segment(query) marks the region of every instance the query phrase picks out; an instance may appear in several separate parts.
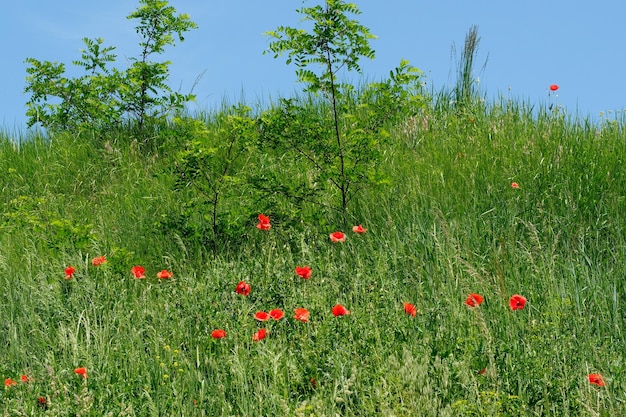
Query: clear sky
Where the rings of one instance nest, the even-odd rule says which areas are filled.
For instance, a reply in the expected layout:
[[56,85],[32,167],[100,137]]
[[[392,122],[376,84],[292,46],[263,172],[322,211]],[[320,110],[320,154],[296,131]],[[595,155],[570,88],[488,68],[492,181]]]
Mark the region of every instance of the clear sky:
[[[477,71],[488,56],[487,68],[479,75],[481,89],[491,98],[505,96],[539,105],[548,102],[548,85],[559,84],[558,101],[568,112],[597,118],[600,113],[626,109],[626,23],[626,0],[530,0],[518,1],[496,0],[353,0],[363,12],[356,18],[379,37],[371,43],[376,52],[376,60],[363,62],[364,77],[368,80],[377,80],[385,76],[404,58],[423,71],[427,85],[436,89],[454,84],[455,74],[451,51],[454,42],[461,51],[466,31],[477,24],[480,41]],[[292,94],[302,87],[295,83],[295,68],[269,54],[262,55],[270,40],[262,34],[281,25],[299,26],[301,16],[294,11],[304,3],[300,0],[171,0],[170,4],[182,13],[188,13],[200,28],[187,33],[185,42],[167,50],[162,58],[172,61],[170,83],[173,89],[188,93],[198,77],[203,74],[194,89],[197,99],[191,108],[212,109],[225,99],[233,103],[243,98],[251,103]],[[138,7],[138,1],[126,0],[6,0],[0,15],[0,127],[11,130],[24,128],[27,96],[23,93],[26,73],[25,58],[63,62],[73,71],[71,61],[79,58],[83,37],[103,37],[106,45],[117,46],[118,66],[124,69],[127,57],[138,55],[138,38],[134,31],[135,22],[126,19],[127,15]],[[319,4],[322,0],[306,0],[305,6]]]

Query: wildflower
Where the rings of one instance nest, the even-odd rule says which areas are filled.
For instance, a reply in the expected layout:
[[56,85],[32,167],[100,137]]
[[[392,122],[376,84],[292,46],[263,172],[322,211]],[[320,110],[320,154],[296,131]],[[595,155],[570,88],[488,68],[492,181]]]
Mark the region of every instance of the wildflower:
[[601,375],[596,373],[593,373],[588,375],[589,383],[594,385],[601,386],[601,387],[606,385]]
[[404,311],[409,315],[413,317],[415,317],[417,313],[416,305],[406,302],[403,303],[404,309]]
[[107,262],[106,257],[104,256],[100,256],[93,258],[91,262],[93,266],[99,266]]
[[269,216],[266,216],[262,214],[259,214],[258,217],[259,223],[255,226],[260,230],[269,230],[271,227],[270,220]]
[[336,304],[332,309],[332,314],[336,317],[340,316],[349,315],[350,313],[350,311],[346,309],[346,307],[340,304]]
[[32,379],[25,374],[23,376],[22,374],[20,378],[21,382],[26,383],[30,381]]
[[211,334],[212,338],[216,339],[220,339],[226,337],[226,331],[222,329],[215,329],[217,330],[213,330]]
[[236,288],[236,292],[244,296],[248,296],[250,292],[251,288],[250,284],[247,283],[243,281],[241,281],[237,284]]
[[41,396],[37,398],[37,405],[42,408],[47,409],[47,400],[45,397]]
[[523,309],[527,300],[526,298],[520,295],[516,294],[512,296],[511,297],[509,303],[510,308],[513,310]]
[[269,316],[273,319],[277,321],[283,318],[284,316],[284,312],[280,309],[274,309],[269,312]]
[[75,372],[78,376],[79,375],[83,376],[83,378],[87,378],[88,377],[87,373],[87,369],[84,367],[79,367],[74,369],[74,374]]
[[308,322],[309,320],[310,312],[305,308],[296,308],[294,311],[294,319],[299,320],[297,321]]
[[266,337],[267,333],[265,328],[262,328],[253,335],[252,340],[255,342],[257,342],[264,339]]
[[552,91],[556,91],[560,88],[559,87],[557,84],[553,84],[549,86],[549,89]]
[[270,315],[266,312],[262,311],[259,311],[255,313],[254,318],[257,320],[262,321],[266,321],[270,319]]
[[362,227],[362,225],[355,225],[357,226],[353,226],[352,231],[356,233],[361,234],[365,233],[367,230],[367,229]]
[[65,275],[65,279],[68,280],[72,279],[75,269],[73,266],[67,266],[64,271]]
[[337,232],[334,232],[329,235],[332,242],[345,242],[346,236],[345,238],[345,234],[339,231],[335,231]]
[[511,184],[511,188],[515,189],[519,189],[520,187],[518,183],[516,182],[512,182]]
[[478,294],[474,293],[470,293],[464,303],[470,307],[476,307],[480,305],[483,301],[484,297]]
[[173,277],[173,273],[164,269],[164,270],[161,271],[157,273],[157,278],[160,279],[169,279]]
[[478,372],[479,375],[485,375],[486,371],[486,368],[484,368],[479,371]]
[[311,267],[307,266],[296,266],[295,271],[295,273],[299,276],[304,279],[309,279],[312,275],[312,271]]
[[145,268],[144,268],[141,266],[133,266],[131,269],[131,273],[133,274],[136,279],[144,279],[145,277]]
[[18,383],[10,378],[6,378],[4,381],[4,383],[5,387],[9,387],[14,386]]

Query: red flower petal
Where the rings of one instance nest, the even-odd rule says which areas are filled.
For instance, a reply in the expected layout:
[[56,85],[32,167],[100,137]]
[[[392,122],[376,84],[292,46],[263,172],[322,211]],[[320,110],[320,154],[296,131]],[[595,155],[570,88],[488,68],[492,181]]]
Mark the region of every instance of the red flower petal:
[[145,277],[145,268],[144,268],[141,266],[133,266],[131,269],[131,273],[133,274],[135,278],[140,279],[144,279]]
[[470,293],[465,301],[465,304],[471,307],[476,307],[480,305],[483,301],[484,300],[483,296],[480,295],[475,293]]
[[549,86],[549,89],[552,91],[556,91],[560,88],[559,87],[557,84],[553,84]]
[[339,231],[335,231],[337,232],[334,232],[329,235],[332,242],[345,242],[346,239],[345,234]]
[[520,187],[518,183],[516,182],[512,182],[511,187],[515,189],[519,189]]
[[252,340],[255,342],[257,342],[264,339],[266,337],[267,333],[265,328],[262,328],[253,335]]
[[310,314],[310,312],[305,308],[296,308],[294,311],[294,319],[304,322],[308,322]]
[[251,290],[251,286],[245,282],[241,281],[237,284],[236,288],[236,292],[244,296],[248,296]]
[[284,316],[284,312],[280,309],[274,309],[269,312],[269,316],[273,319],[275,320],[279,320],[283,318]]
[[596,385],[599,386],[604,386],[606,385],[601,375],[596,373],[591,373],[593,374],[589,374],[588,377],[590,384]]
[[74,373],[75,373],[84,377],[85,378],[87,378],[87,369],[84,367],[74,368]]
[[520,295],[516,294],[512,296],[511,297],[509,303],[510,308],[514,311],[517,310],[523,309],[527,300],[526,298]]
[[304,279],[309,279],[312,275],[312,269],[308,266],[298,266],[294,269],[296,274]]
[[168,271],[164,269],[164,270],[161,271],[157,273],[157,278],[162,279],[168,279],[172,278],[173,275],[172,272]]
[[217,330],[213,330],[211,334],[212,338],[216,339],[220,339],[226,337],[226,331],[222,329],[215,329]]
[[357,226],[353,226],[352,231],[353,229],[353,232],[361,234],[365,233],[367,230],[367,229],[362,227],[362,225],[355,225]]
[[405,302],[403,303],[404,307],[404,311],[411,316],[414,317],[416,316],[417,310],[415,305],[410,303]]
[[346,309],[347,308],[340,304],[336,304],[332,309],[332,313],[335,317],[339,316],[348,315],[350,314],[350,311]]
[[98,266],[107,262],[107,261],[105,256],[101,256],[93,258],[91,262],[93,266]]
[[73,266],[68,266],[64,271],[66,280],[72,279],[75,269]]
[[270,319],[270,314],[266,313],[268,312],[261,311],[259,311],[255,313],[254,318],[257,320],[262,321],[266,321]]

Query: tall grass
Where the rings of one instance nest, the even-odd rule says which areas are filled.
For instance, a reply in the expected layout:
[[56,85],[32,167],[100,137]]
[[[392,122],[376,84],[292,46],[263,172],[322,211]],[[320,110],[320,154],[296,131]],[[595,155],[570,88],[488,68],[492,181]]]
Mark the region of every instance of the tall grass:
[[[36,138],[16,145],[7,138],[0,140],[1,223],[0,246],[0,375],[18,382],[0,391],[3,415],[248,416],[449,416],[564,415],[614,416],[626,414],[624,299],[626,185],[622,165],[626,155],[622,122],[595,124],[547,110],[535,111],[526,104],[507,100],[457,109],[442,98],[423,114],[394,125],[383,162],[390,184],[363,192],[355,211],[368,231],[362,236],[348,232],[346,243],[332,244],[327,235],[335,229],[331,222],[284,227],[277,221],[269,231],[257,231],[251,218],[248,233],[237,247],[214,255],[162,226],[181,203],[172,189],[172,149],[146,156],[128,139],[112,137],[97,141],[82,137]],[[252,318],[256,310],[284,309],[286,318],[261,324]],[[523,310],[511,311],[507,302],[514,293],[529,299]],[[475,309],[463,304],[469,292],[482,294],[486,301]],[[294,274],[295,266],[311,265],[314,276],[305,281]],[[293,311],[300,306],[311,310],[309,323],[293,320]],[[132,265],[144,265],[148,279],[138,280],[130,275]],[[330,310],[337,302],[346,306],[352,314],[334,318]],[[252,285],[249,297],[237,294],[234,288],[242,279]],[[607,386],[590,385],[587,375],[601,373]],[[254,343],[251,336],[263,326],[269,331],[266,339]],[[155,274],[163,268],[174,272],[172,280],[158,280]],[[403,301],[417,305],[415,318],[403,312]],[[77,268],[72,280],[64,280],[64,268],[70,264]],[[104,254],[109,262],[95,268],[90,260]],[[226,339],[211,339],[213,329],[226,329]],[[87,367],[87,379],[73,372],[76,367]]]

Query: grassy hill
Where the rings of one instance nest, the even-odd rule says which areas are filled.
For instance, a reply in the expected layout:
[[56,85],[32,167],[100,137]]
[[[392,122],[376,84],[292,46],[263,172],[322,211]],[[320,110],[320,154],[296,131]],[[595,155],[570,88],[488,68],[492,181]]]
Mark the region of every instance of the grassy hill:
[[[558,111],[532,109],[524,103],[505,101],[459,109],[438,100],[417,114],[385,127],[389,137],[380,143],[380,168],[386,178],[357,193],[346,222],[320,204],[294,205],[276,192],[260,189],[267,176],[281,181],[308,175],[302,168],[267,149],[254,151],[237,164],[238,176],[224,176],[217,223],[212,221],[210,206],[195,204],[199,190],[180,185],[180,156],[195,139],[189,130],[165,132],[159,150],[144,151],[130,132],[26,138],[20,142],[1,133],[0,150],[0,375],[6,382],[0,393],[0,408],[5,416],[336,416],[611,416],[626,415],[625,308],[626,149],[623,119],[593,124]],[[222,113],[198,116],[193,127],[219,146]],[[259,322],[254,313],[282,309],[284,318]],[[294,272],[297,265],[312,267],[312,277],[304,280]],[[522,309],[512,310],[509,301],[516,294],[528,300]],[[255,228],[260,213],[270,217],[270,230]],[[293,317],[299,307],[311,313],[306,323]],[[346,242],[332,242],[329,233],[344,231]],[[336,317],[331,310],[340,303],[351,313]],[[241,281],[251,285],[248,296],[235,291]],[[132,266],[145,267],[144,280],[131,273]],[[252,337],[264,327],[267,336],[256,342]],[[156,278],[162,269],[174,274],[170,279]],[[359,223],[368,231],[357,234],[350,229]],[[106,263],[93,266],[92,259],[105,255]],[[225,330],[224,338],[213,338],[213,330]]]

